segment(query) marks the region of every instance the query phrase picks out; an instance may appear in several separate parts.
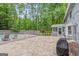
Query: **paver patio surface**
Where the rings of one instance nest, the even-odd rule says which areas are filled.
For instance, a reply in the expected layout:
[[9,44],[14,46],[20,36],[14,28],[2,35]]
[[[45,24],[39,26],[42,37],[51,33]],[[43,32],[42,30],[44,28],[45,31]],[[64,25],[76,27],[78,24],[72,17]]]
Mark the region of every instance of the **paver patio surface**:
[[56,44],[59,38],[60,37],[48,36],[34,36],[36,37],[26,38],[22,39],[22,40],[10,42],[9,43],[0,45],[0,53],[8,53],[9,56],[55,56],[56,54]]

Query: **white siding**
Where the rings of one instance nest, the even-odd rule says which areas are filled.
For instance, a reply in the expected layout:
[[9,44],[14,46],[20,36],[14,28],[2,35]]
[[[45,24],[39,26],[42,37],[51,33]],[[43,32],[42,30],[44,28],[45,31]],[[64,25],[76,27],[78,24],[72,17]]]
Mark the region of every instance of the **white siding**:
[[79,4],[75,4],[74,8],[73,9],[72,15],[73,19],[72,17],[72,22],[78,24],[76,32],[76,34],[77,38],[76,36],[78,43],[79,41]]
[[72,17],[70,19],[70,14],[69,14],[67,19],[67,23],[77,23],[78,25],[79,21],[79,4],[75,4],[75,5],[72,11]]
[[70,13],[68,16],[66,24],[70,23],[75,24],[77,24],[76,34],[77,38],[76,36],[78,42],[79,40],[79,4],[77,2],[72,10],[72,17],[70,19]]
[[65,27],[65,34],[67,37],[68,33],[68,29],[69,28]]

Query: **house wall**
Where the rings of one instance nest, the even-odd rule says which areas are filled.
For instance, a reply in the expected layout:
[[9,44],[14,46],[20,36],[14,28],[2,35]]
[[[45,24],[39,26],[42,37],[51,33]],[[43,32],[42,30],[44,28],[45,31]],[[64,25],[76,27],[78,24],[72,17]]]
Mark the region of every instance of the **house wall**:
[[[56,26],[53,27],[52,27],[52,35],[55,36],[63,36],[64,34],[63,27],[66,27],[62,24],[59,24],[62,26],[57,26],[56,25],[57,31],[55,31],[53,30],[55,27]],[[58,32],[61,31],[61,34]],[[58,29],[61,28],[61,30]]]
[[[66,22],[64,23],[68,24],[71,23],[73,24],[77,24],[76,33],[76,38],[79,43],[79,3],[76,3],[73,8],[72,10],[71,17],[70,19],[70,14],[69,14]],[[66,34],[67,36],[67,33]],[[75,33],[74,32],[74,34],[75,34]]]

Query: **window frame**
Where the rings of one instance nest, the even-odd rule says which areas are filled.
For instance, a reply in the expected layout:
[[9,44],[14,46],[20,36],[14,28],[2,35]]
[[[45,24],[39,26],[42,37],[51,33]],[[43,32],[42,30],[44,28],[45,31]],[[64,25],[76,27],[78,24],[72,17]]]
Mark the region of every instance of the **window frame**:
[[[72,35],[72,26],[68,26],[68,35]],[[69,30],[69,28],[70,28],[70,29]]]
[[56,32],[57,32],[57,27],[53,27],[53,31]]

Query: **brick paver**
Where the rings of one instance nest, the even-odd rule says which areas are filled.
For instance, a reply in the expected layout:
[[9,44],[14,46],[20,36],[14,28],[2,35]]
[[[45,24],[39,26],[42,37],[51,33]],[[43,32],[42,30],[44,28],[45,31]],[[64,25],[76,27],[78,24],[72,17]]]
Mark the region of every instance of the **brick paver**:
[[25,38],[22,40],[10,42],[9,43],[0,45],[0,53],[8,53],[8,55],[13,56],[51,56],[56,55],[56,51],[55,47],[56,49],[56,44],[59,38],[60,37],[46,36],[34,36],[36,37],[29,38]]

